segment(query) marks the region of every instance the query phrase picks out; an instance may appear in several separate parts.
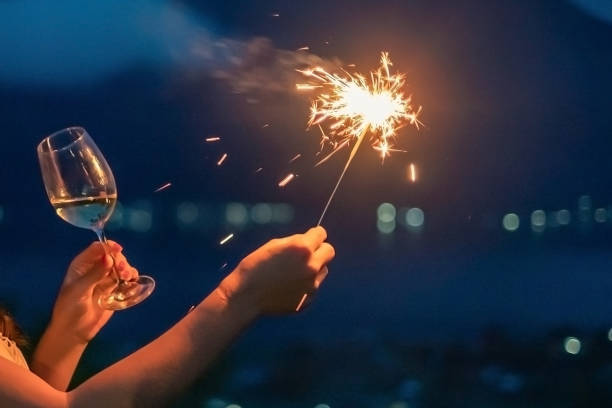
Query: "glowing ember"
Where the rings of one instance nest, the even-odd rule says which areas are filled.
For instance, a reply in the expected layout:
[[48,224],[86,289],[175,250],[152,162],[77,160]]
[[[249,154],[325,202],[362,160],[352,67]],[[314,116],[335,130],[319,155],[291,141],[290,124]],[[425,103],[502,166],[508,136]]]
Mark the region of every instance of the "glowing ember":
[[308,51],[310,49],[309,46],[305,46],[303,47],[299,48],[295,51]]
[[414,164],[412,162],[409,167],[410,177],[410,179],[413,183],[416,182],[416,168]]
[[290,163],[288,164],[292,163],[297,160],[301,157],[301,153],[296,154],[288,163]]
[[220,158],[217,163],[217,166],[221,166],[226,159],[227,159],[228,155],[227,153],[224,153]]
[[220,141],[220,139],[222,138],[214,136],[216,137],[209,137],[204,140],[207,142],[213,142]]
[[154,191],[155,193],[160,192],[168,188],[173,184],[169,182],[161,186],[155,190]]
[[234,237],[234,234],[232,233],[222,239],[219,243],[220,245],[224,245],[226,243]]
[[290,173],[278,183],[278,186],[282,188],[283,187],[284,187],[295,178],[295,174],[291,173]]
[[270,126],[270,125],[271,124],[267,123],[263,125],[262,128],[266,128]]
[[258,173],[262,171],[264,169],[262,167],[258,167],[260,168],[256,169],[255,173]]
[[278,13],[274,13],[270,16],[275,17],[280,17],[280,14]]

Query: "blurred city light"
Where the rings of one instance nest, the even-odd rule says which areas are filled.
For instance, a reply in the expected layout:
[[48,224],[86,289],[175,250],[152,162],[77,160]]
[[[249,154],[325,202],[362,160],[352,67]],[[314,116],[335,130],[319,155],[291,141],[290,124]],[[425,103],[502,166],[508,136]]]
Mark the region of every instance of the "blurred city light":
[[520,219],[518,215],[514,213],[509,213],[503,216],[502,222],[503,228],[508,231],[515,231],[519,228],[520,224]]
[[393,221],[394,223],[396,216],[396,209],[393,204],[387,203],[383,203],[378,206],[377,212],[377,216],[379,221],[385,223],[389,223]]
[[415,207],[410,209],[406,212],[405,220],[407,225],[414,228],[419,228],[423,226],[425,219],[424,211],[419,208]]
[[608,340],[611,341],[612,341],[612,327],[608,332]]
[[252,207],[251,212],[251,218],[255,223],[260,224],[265,224],[271,222],[273,214],[272,212],[272,208],[269,204],[263,203],[259,203]]
[[395,229],[396,228],[396,224],[395,220],[394,220],[387,222],[381,221],[381,219],[377,220],[377,227],[379,232],[384,234],[388,234],[392,233]]
[[132,231],[144,233],[151,230],[153,222],[152,207],[150,202],[142,200],[134,203],[130,206],[126,208],[125,212],[127,220],[127,225]]
[[538,228],[545,227],[546,225],[546,213],[542,210],[536,210],[532,212],[531,217],[531,222],[532,226]]
[[198,207],[195,203],[191,202],[182,202],[177,206],[176,215],[177,219],[180,225],[187,226],[194,224],[197,220],[199,216],[199,211]]
[[286,224],[291,222],[294,218],[294,210],[292,206],[288,204],[277,204],[273,205],[272,212],[272,221],[278,223]]
[[556,217],[558,224],[562,226],[568,225],[571,221],[571,214],[569,210],[565,209],[562,209],[557,212]]
[[607,221],[608,217],[607,210],[604,208],[599,208],[595,210],[594,215],[594,220],[598,223],[604,223]]
[[588,211],[591,209],[592,203],[591,197],[588,195],[583,195],[579,197],[578,202],[578,206],[579,210],[583,210]]
[[577,355],[580,352],[581,348],[581,344],[580,340],[574,337],[567,337],[564,342],[564,348],[566,352],[573,355]]
[[248,212],[246,206],[240,203],[230,203],[226,206],[225,213],[225,218],[228,223],[235,225],[242,226],[248,222]]

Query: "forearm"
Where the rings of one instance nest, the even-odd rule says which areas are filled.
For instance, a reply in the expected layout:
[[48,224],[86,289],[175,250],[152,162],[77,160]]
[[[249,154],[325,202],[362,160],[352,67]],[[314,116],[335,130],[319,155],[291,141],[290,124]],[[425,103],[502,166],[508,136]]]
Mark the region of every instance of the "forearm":
[[31,370],[49,384],[58,390],[65,391],[68,387],[77,365],[87,344],[80,341],[67,332],[60,329],[55,325],[51,323],[43,334],[34,352],[30,366]]
[[150,407],[166,405],[169,400],[190,384],[211,365],[214,360],[231,342],[247,326],[255,319],[257,313],[245,304],[227,303],[217,289],[201,303],[189,314],[166,333],[148,345],[91,378],[69,394],[70,405],[78,407],[83,406],[123,407],[142,406]]

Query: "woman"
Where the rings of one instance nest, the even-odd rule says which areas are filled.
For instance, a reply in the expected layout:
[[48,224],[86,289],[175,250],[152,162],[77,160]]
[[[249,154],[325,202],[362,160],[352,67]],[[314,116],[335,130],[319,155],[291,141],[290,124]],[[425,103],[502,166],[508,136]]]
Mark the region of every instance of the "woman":
[[[327,235],[323,228],[317,226],[304,233],[270,241],[246,257],[195,309],[157,339],[97,374],[73,390],[65,392],[79,359],[87,344],[110,318],[111,312],[100,309],[95,301],[98,291],[105,290],[113,261],[100,244],[93,244],[72,261],[55,305],[51,321],[34,353],[31,372],[19,357],[20,353],[0,352],[0,393],[0,407],[11,407],[146,407],[164,406],[205,371],[224,348],[242,331],[261,315],[293,313],[305,293],[313,295],[327,274],[327,264],[334,258],[334,248],[326,242]],[[120,274],[129,278],[137,273],[124,258],[119,245],[113,242],[110,247]],[[3,348],[17,347],[12,343]]]

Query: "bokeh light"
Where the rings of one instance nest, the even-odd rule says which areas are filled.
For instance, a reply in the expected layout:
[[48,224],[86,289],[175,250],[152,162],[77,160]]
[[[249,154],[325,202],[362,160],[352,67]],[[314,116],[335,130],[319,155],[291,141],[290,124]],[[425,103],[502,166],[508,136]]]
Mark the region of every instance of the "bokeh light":
[[251,212],[251,218],[255,223],[260,224],[266,224],[271,222],[273,214],[272,208],[269,204],[265,203],[259,203],[252,207]]
[[378,220],[384,223],[388,223],[395,220],[396,214],[396,209],[393,204],[387,203],[383,203],[378,206],[377,213]]
[[194,224],[198,219],[199,215],[199,211],[198,207],[195,203],[186,201],[181,203],[177,206],[176,215],[179,225],[185,226],[189,226]]
[[568,225],[571,221],[571,214],[569,210],[565,209],[562,209],[558,211],[556,216],[558,224],[562,226]]
[[509,213],[503,216],[502,223],[504,229],[511,232],[515,231],[519,228],[520,224],[520,219],[518,215],[514,213]]
[[419,208],[415,207],[409,209],[406,213],[405,219],[407,226],[415,228],[419,228],[423,226],[425,220],[425,216],[424,211]]
[[567,337],[564,341],[564,348],[566,352],[573,355],[577,355],[581,350],[581,344],[580,340],[575,337]]
[[245,205],[238,203],[231,203],[226,206],[225,213],[225,217],[227,222],[234,225],[240,226],[246,224],[248,221],[248,211]]

